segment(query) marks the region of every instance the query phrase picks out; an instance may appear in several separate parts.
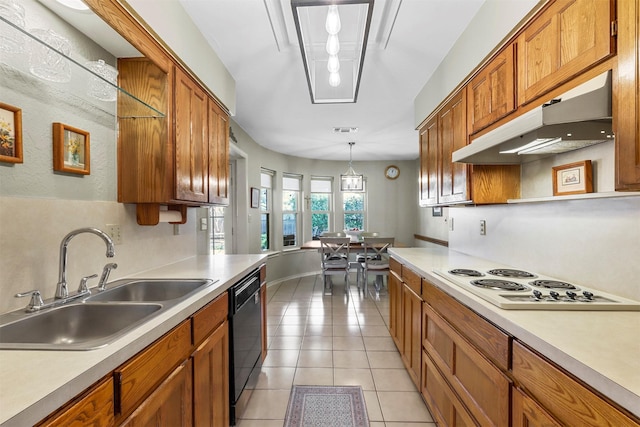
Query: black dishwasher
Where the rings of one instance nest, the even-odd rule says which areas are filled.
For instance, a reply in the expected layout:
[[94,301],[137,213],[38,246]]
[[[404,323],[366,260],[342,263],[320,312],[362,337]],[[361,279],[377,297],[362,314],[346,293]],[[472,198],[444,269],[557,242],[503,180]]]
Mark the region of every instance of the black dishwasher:
[[229,382],[230,386],[230,419],[231,425],[236,425],[236,418],[241,414],[237,414],[239,400],[253,370],[261,368],[261,325],[260,282],[259,270],[256,270],[229,289],[230,337],[229,348],[230,354],[229,358],[230,370]]

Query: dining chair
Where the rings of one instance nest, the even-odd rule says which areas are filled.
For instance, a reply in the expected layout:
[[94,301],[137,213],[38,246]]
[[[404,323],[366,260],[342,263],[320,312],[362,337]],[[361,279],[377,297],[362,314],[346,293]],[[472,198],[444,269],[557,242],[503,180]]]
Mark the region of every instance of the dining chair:
[[363,285],[364,294],[367,295],[368,289],[368,280],[370,274],[375,276],[375,283],[376,291],[379,292],[383,283],[383,277],[389,275],[389,263],[388,248],[393,246],[396,239],[392,237],[363,237],[364,260],[361,263],[362,267]]
[[347,237],[346,233],[342,232],[330,232],[326,231],[322,233],[321,237]]
[[349,256],[350,246],[349,248],[350,238],[346,237],[320,237],[321,247],[320,253],[321,257],[321,262],[324,290],[325,294],[331,294],[333,286],[331,278],[328,276],[335,275],[344,275],[345,281],[345,292],[349,292],[349,268],[350,270]]

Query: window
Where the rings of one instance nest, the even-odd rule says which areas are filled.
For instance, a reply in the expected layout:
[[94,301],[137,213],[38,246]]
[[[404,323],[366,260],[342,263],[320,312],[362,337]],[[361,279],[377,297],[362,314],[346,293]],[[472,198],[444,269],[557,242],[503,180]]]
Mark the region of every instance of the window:
[[356,229],[361,230],[365,230],[365,193],[361,192],[343,192],[344,228],[348,230]]
[[264,251],[271,249],[271,231],[270,222],[272,206],[272,198],[273,178],[276,172],[262,168],[261,173],[260,205],[261,235],[261,250]]
[[311,192],[310,201],[312,236],[313,240],[318,240],[322,233],[331,229],[332,199],[332,189],[333,179],[330,177],[311,177],[310,186]]
[[302,176],[291,174],[284,174],[282,183],[283,187],[282,195],[283,199],[283,205],[282,209],[283,219],[283,247],[296,246],[299,244],[300,217],[301,183]]
[[213,254],[225,254],[225,233],[224,222],[225,208],[217,206],[210,208],[210,222],[212,225],[211,239],[212,251]]

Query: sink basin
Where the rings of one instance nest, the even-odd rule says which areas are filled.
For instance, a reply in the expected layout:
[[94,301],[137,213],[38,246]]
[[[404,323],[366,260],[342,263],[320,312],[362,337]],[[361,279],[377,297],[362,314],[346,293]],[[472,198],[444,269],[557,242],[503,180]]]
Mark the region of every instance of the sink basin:
[[69,305],[65,305],[37,313],[27,315],[13,322],[0,326],[0,349],[83,350],[95,349],[106,345],[133,328],[137,326],[147,318],[162,309],[162,304],[97,304],[80,303]]
[[184,297],[189,294],[201,288],[214,283],[214,280],[198,279],[182,279],[178,280],[164,279],[143,279],[139,280],[128,280],[122,284],[115,283],[115,286],[91,296],[86,300],[93,302],[99,301],[110,302],[157,302],[173,300]]

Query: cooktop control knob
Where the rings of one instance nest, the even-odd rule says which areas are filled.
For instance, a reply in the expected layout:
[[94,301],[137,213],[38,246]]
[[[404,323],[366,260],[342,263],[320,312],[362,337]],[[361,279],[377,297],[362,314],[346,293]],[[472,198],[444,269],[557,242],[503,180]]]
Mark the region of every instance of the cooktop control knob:
[[576,298],[576,293],[571,291],[566,291],[566,293],[567,297],[571,300],[575,300]]
[[583,294],[586,299],[591,300],[592,300],[594,295],[592,295],[594,294],[588,291],[583,291]]
[[534,299],[539,301],[542,300],[542,293],[538,290],[533,290],[533,293]]
[[555,291],[550,291],[550,297],[554,300],[559,300],[559,293]]

